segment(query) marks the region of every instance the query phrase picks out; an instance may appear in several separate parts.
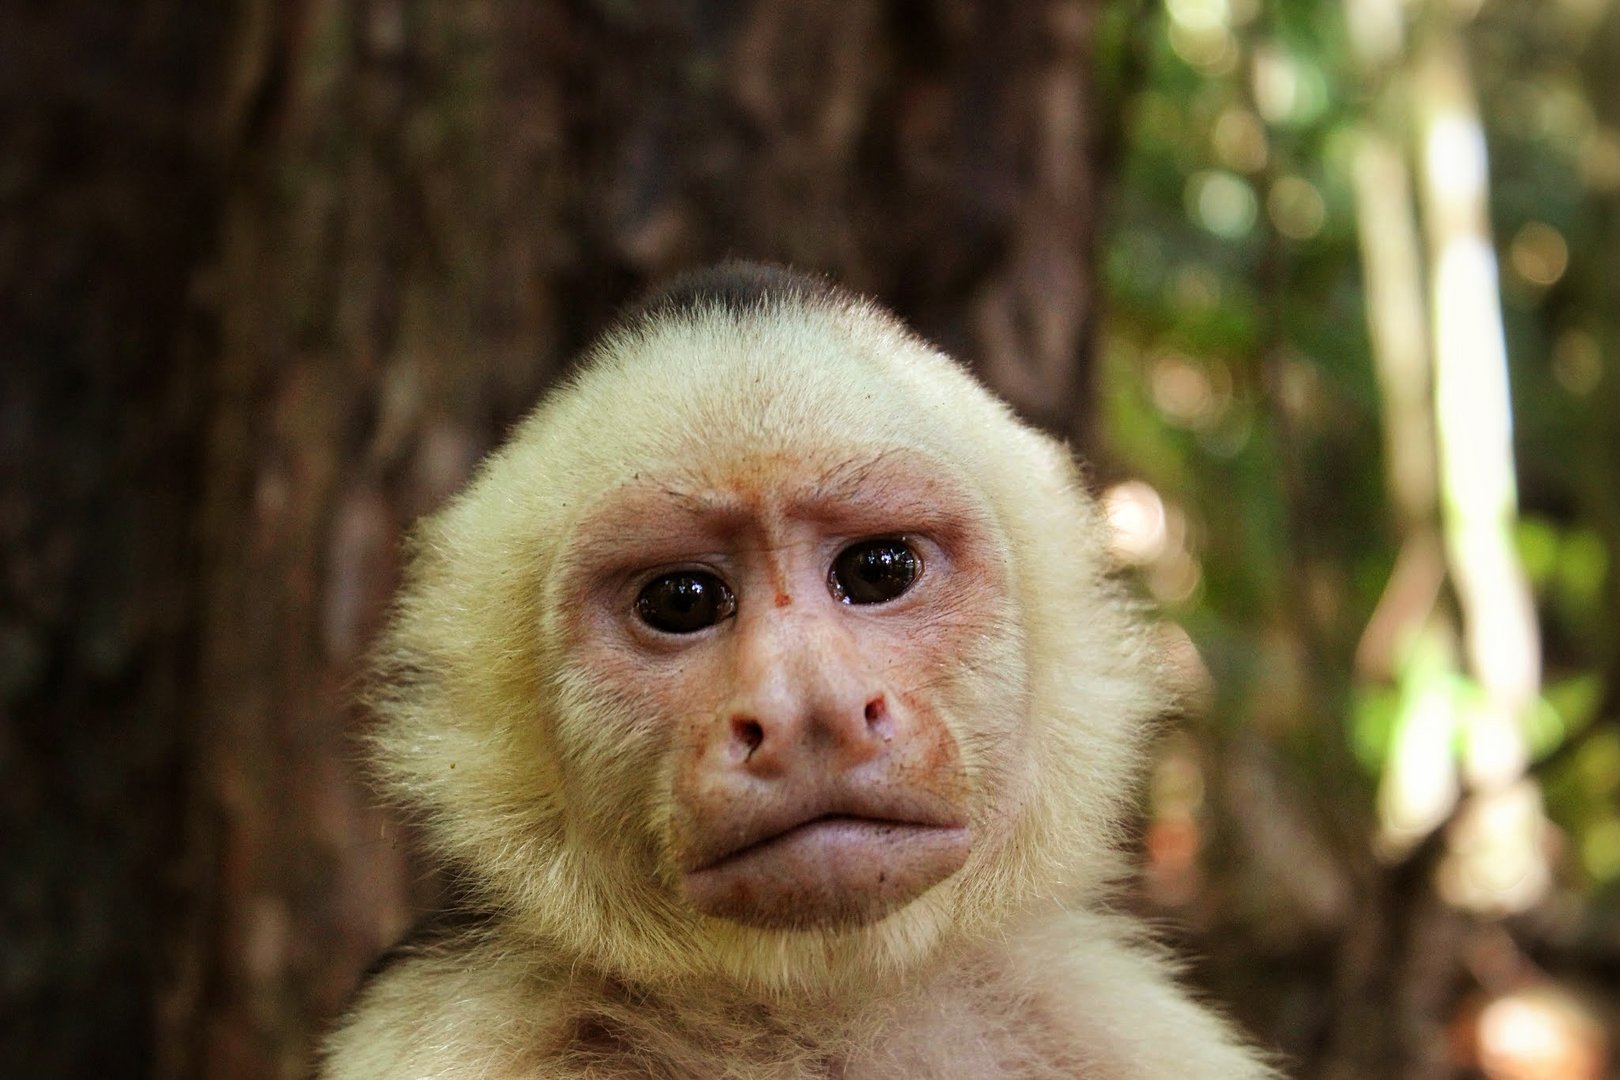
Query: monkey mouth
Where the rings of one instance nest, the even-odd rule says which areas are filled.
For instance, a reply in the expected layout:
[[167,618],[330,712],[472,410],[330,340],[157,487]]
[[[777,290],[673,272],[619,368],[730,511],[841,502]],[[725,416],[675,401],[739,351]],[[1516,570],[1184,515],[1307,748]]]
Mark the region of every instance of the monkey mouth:
[[949,832],[966,830],[960,824],[940,824],[837,813],[829,813],[814,817],[725,853],[693,872],[716,870],[758,855],[768,855],[772,846],[802,844],[836,847],[874,842],[890,837],[899,838],[901,833],[932,830]]
[[687,897],[705,914],[766,928],[802,929],[872,921],[909,902],[962,867],[971,848],[971,833],[963,819],[937,813],[919,821],[835,811],[822,813],[754,834],[683,873],[682,884]]

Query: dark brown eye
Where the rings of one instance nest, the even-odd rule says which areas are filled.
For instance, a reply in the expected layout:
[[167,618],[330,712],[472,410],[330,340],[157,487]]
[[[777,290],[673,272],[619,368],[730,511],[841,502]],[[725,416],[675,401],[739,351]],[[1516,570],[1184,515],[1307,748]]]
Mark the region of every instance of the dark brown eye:
[[671,634],[688,634],[697,632],[732,616],[736,608],[735,597],[725,583],[714,575],[703,571],[690,570],[671,573],[657,578],[641,590],[636,602],[636,611],[641,620],[654,629]]
[[909,589],[921,571],[921,560],[913,549],[902,539],[889,537],[861,541],[843,550],[834,560],[829,575],[829,584],[834,596],[846,604],[866,605],[883,603],[894,599]]

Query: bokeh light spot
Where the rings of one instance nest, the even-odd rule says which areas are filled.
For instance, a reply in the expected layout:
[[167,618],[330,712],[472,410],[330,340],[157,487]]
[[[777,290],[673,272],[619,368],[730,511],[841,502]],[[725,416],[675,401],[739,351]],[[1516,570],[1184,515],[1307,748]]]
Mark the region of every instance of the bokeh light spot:
[[1251,186],[1236,174],[1223,170],[1211,170],[1195,174],[1189,179],[1186,191],[1188,210],[1195,221],[1214,234],[1230,239],[1237,239],[1247,234],[1254,224],[1257,214],[1257,199]]
[[1509,263],[1516,275],[1527,283],[1541,287],[1547,287],[1557,282],[1567,270],[1569,259],[1568,246],[1562,234],[1552,227],[1542,222],[1531,222],[1521,228],[1511,242],[1509,250]]
[[1268,215],[1279,232],[1290,239],[1303,241],[1313,238],[1321,231],[1326,219],[1326,207],[1322,196],[1312,184],[1298,176],[1283,176],[1274,183],[1267,197]]

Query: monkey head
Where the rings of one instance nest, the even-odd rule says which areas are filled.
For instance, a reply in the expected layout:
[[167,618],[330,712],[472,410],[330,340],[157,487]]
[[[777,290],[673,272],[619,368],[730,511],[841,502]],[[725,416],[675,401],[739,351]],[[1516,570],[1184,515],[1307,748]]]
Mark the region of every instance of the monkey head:
[[496,915],[602,971],[644,981],[699,973],[776,990],[898,973],[989,934],[1025,910],[1092,895],[1118,873],[1117,826],[1143,729],[1161,704],[1140,629],[1106,575],[1104,529],[1065,449],[1019,422],[967,374],[878,307],[812,279],[769,268],[734,266],[687,279],[622,320],[484,465],[469,488],[417,532],[408,582],[382,649],[375,696],[379,774]]

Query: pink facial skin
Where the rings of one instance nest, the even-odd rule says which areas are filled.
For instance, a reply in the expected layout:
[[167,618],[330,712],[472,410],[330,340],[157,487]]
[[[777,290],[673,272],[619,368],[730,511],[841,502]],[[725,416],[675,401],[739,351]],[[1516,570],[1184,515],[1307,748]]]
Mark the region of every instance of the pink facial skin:
[[[580,529],[574,574],[581,583],[571,651],[609,685],[639,688],[631,711],[671,741],[669,852],[681,896],[701,913],[763,928],[808,928],[868,923],[909,902],[962,868],[973,845],[970,784],[956,739],[938,705],[941,673],[957,670],[1000,606],[984,590],[999,588],[1001,569],[978,527],[981,510],[942,479],[939,468],[908,453],[887,453],[860,469],[827,469],[800,458],[743,462],[719,477],[642,479],[620,491]],[[637,604],[648,584],[672,572],[711,575],[733,600],[720,619],[693,632],[669,633],[649,624]],[[921,567],[900,594],[876,603],[847,603],[832,570],[841,552],[872,538],[891,538],[914,554]]]

